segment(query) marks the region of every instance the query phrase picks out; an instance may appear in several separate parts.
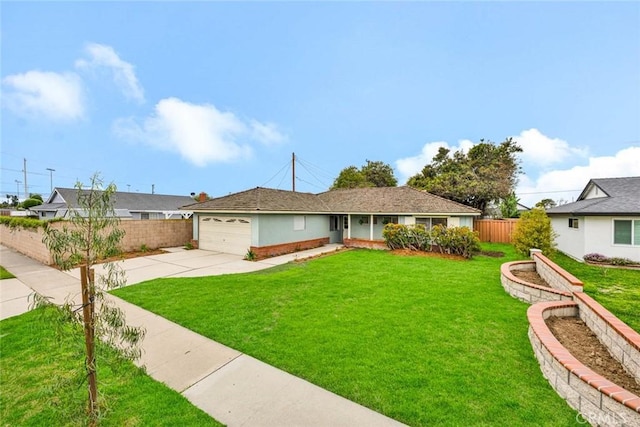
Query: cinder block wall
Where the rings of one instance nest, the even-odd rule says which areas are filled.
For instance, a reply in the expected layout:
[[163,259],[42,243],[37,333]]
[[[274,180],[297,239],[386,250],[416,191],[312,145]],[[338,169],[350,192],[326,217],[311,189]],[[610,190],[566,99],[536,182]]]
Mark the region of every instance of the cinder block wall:
[[[121,243],[122,250],[126,252],[140,250],[143,244],[149,249],[154,249],[166,247],[173,247],[185,245],[192,240],[192,220],[178,219],[174,220],[157,220],[121,221],[118,227],[125,231],[125,235]],[[49,265],[53,263],[52,257],[42,241],[44,234],[42,227],[36,230],[17,228],[13,229],[0,223],[0,243],[45,264]],[[55,228],[60,229],[69,224],[61,221],[49,224]]]

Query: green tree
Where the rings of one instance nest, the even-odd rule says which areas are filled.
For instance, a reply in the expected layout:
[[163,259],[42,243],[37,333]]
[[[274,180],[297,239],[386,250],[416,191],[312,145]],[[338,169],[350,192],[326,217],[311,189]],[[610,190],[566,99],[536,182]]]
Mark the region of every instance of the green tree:
[[551,222],[544,209],[537,207],[529,211],[523,212],[517,223],[512,236],[512,240],[516,251],[525,256],[529,256],[529,250],[533,248],[542,250],[543,254],[548,255],[554,252],[556,234],[551,226]]
[[367,181],[376,187],[393,187],[397,186],[397,179],[395,178],[393,170],[391,166],[381,161],[374,161],[366,160],[367,164],[362,166],[361,171]]
[[115,348],[119,349],[124,357],[131,360],[138,358],[140,354],[139,344],[144,336],[144,329],[127,326],[124,319],[124,313],[105,297],[105,291],[121,286],[125,283],[124,272],[118,264],[110,261],[102,265],[105,273],[96,280],[93,267],[98,261],[118,253],[121,240],[124,236],[124,231],[118,227],[119,221],[114,210],[114,194],[117,188],[112,183],[103,189],[103,183],[98,174],[91,176],[91,187],[86,191],[80,182],[76,183],[78,209],[69,209],[69,223],[60,229],[49,226],[45,230],[43,241],[51,252],[55,263],[64,270],[80,266],[81,272],[81,288],[82,304],[76,308],[71,301],[66,301],[62,308],[70,320],[82,321],[84,328],[86,355],[85,359],[89,396],[89,425],[96,425],[99,417],[99,407],[97,386],[95,337],[99,337]]
[[24,209],[28,209],[32,207],[40,205],[43,203],[42,200],[35,198],[31,198],[24,200],[19,206]]
[[489,203],[506,198],[513,190],[517,182],[517,177],[520,172],[519,161],[516,156],[522,150],[512,138],[508,138],[503,142],[497,145],[490,141],[482,140],[466,153],[459,151],[452,153],[448,149],[441,147],[431,163],[425,166],[422,171],[409,179],[407,184],[415,188],[423,189],[437,195],[474,207],[485,212]]
[[535,207],[539,207],[546,210],[551,208],[557,206],[557,205],[555,201],[549,198],[545,198],[535,204]]
[[500,207],[499,205],[502,218],[517,218],[520,216],[520,212],[518,210],[518,204],[519,200],[516,196],[514,192],[511,192],[507,197],[501,200]]
[[30,193],[29,195],[29,199],[36,199],[40,201],[42,204],[44,201],[44,200],[41,194],[35,193]]
[[345,168],[341,171],[331,187],[331,189],[344,188],[379,187],[397,186],[397,180],[394,175],[393,169],[387,164],[383,162],[366,160],[367,164],[362,166],[359,170],[356,166],[350,166]]

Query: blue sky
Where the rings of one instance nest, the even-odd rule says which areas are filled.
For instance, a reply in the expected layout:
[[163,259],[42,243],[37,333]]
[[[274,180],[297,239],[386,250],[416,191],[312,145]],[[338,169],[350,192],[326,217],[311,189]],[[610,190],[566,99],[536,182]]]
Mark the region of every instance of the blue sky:
[[23,158],[27,159],[28,191],[48,195],[52,168],[53,186],[72,187],[77,180],[85,182],[96,170],[121,190],[171,194],[205,191],[214,197],[258,186],[291,189],[291,153],[298,155],[296,190],[316,193],[326,190],[342,168],[375,159],[392,165],[401,184],[430,161],[440,145],[463,150],[484,138],[498,143],[512,135],[522,147],[522,175],[516,192],[525,205],[545,198],[573,200],[591,177],[640,176],[640,3],[636,2],[453,2],[223,2],[124,2],[102,3],[66,2],[1,2],[2,120],[1,195],[24,192]]

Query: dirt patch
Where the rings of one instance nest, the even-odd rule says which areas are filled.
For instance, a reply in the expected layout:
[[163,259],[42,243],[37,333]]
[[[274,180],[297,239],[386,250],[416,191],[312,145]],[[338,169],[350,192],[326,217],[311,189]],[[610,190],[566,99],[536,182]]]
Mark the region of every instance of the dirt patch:
[[541,286],[550,288],[551,287],[536,271],[516,270],[512,270],[511,273],[515,276],[523,280],[533,284]]
[[606,347],[601,343],[593,332],[581,319],[574,317],[551,317],[546,320],[546,324],[554,335],[567,350],[577,359],[592,370],[602,376],[636,395],[640,396],[640,384],[631,375],[626,372],[621,364],[611,356]]
[[501,258],[505,256],[504,252],[498,251],[481,251],[479,254],[479,255],[484,256],[496,258]]
[[431,257],[464,261],[468,260],[462,256],[437,252],[418,251],[414,251],[407,249],[396,249],[391,251],[394,255],[403,256],[408,256]]

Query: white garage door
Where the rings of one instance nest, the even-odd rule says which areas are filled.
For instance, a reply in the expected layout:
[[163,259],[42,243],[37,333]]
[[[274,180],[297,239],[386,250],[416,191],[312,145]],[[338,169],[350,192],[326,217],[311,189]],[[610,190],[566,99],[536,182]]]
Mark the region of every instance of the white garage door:
[[251,245],[251,227],[250,218],[246,217],[231,217],[201,216],[199,220],[199,247],[202,249],[240,255],[245,255]]

